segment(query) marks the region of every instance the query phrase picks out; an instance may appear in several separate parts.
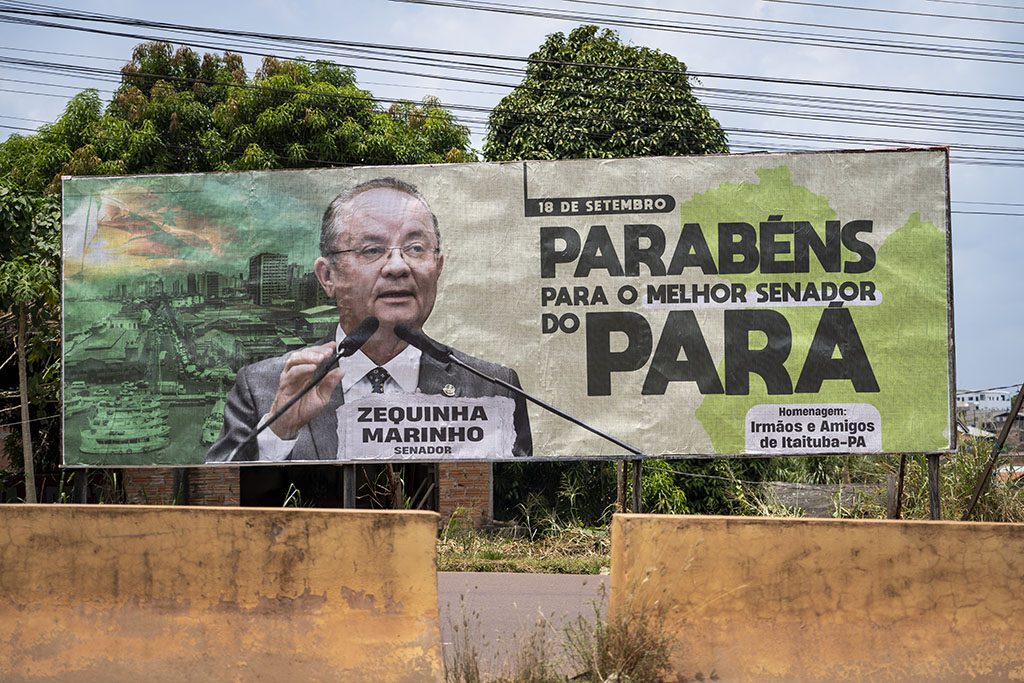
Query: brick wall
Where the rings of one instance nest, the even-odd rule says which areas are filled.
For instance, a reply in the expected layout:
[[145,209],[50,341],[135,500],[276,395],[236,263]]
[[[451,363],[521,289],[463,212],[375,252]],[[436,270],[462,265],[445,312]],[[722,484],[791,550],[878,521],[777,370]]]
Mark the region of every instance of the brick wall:
[[169,468],[127,468],[122,471],[125,502],[131,504],[168,505],[175,501],[174,479],[174,470]]
[[235,466],[227,467],[218,466],[199,469],[191,469],[189,477],[190,493],[189,505],[234,506],[239,505],[240,488],[239,483],[239,467]]
[[[438,463],[440,513],[443,524],[447,524],[453,513],[459,510],[458,517],[477,529],[493,517],[492,480],[492,465],[488,463]],[[188,468],[188,505],[230,505],[239,505],[239,467]],[[127,468],[122,471],[125,501],[130,504],[170,504],[176,500],[174,468]],[[185,502],[179,495],[178,502]]]
[[[188,505],[239,505],[239,467],[212,467],[210,468],[190,468],[186,470],[188,474]],[[125,498],[128,504],[171,504],[176,500],[175,481],[175,470],[170,468],[148,468],[144,469],[123,469]],[[184,503],[182,496],[177,496],[179,503]]]
[[459,510],[458,516],[477,529],[493,517],[492,480],[492,465],[488,463],[439,463],[438,468],[440,512],[442,525],[447,524],[453,513]]

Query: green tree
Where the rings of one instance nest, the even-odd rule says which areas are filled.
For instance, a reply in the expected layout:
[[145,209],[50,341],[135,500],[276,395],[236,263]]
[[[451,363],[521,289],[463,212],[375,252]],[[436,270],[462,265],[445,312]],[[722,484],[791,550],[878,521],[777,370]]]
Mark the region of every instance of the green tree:
[[601,158],[720,153],[728,152],[725,134],[720,125],[692,93],[685,64],[672,56],[654,49],[623,44],[615,32],[584,24],[567,35],[552,33],[531,57],[523,82],[492,111],[483,152],[487,160]]
[[0,321],[8,334],[13,331],[17,370],[21,428],[20,438],[22,462],[25,474],[26,502],[37,502],[35,486],[35,460],[33,448],[31,406],[35,403],[37,415],[44,423],[38,431],[53,434],[60,422],[52,418],[57,414],[59,322],[58,252],[56,246],[59,229],[59,210],[53,197],[34,201],[25,194],[0,183],[0,243],[5,254],[15,254],[0,263],[0,308],[4,309]]
[[61,175],[111,175],[246,170],[343,165],[381,165],[475,161],[468,132],[433,96],[418,103],[400,102],[384,109],[369,92],[357,87],[353,71],[325,62],[290,61],[267,57],[251,80],[245,73],[240,55],[198,55],[187,47],[174,50],[168,43],[146,43],[135,47],[132,61],[122,68],[122,83],[105,110],[96,91],[87,90],[72,99],[60,119],[30,136],[14,136],[0,145],[0,175],[31,194],[58,191]]
[[[728,152],[726,134],[692,92],[685,64],[671,55],[649,48],[624,44],[615,32],[584,24],[567,35],[555,32],[531,55],[524,81],[493,110],[483,151],[486,159],[495,161],[541,159],[604,158],[721,153]],[[496,470],[496,511],[536,518],[538,514],[584,524],[605,521],[615,490],[615,474],[607,463],[571,462],[540,465],[499,463]],[[663,513],[728,513],[742,510],[742,482],[771,479],[784,464],[774,460],[738,459],[645,461],[643,480],[643,509]]]
[[[0,322],[9,333],[0,343],[3,359],[17,356],[21,379],[0,374],[0,397],[21,399],[23,424],[29,424],[25,405],[35,408],[40,418],[59,413],[59,290],[56,286],[60,248],[58,198],[62,176],[174,173],[372,164],[377,165],[457,162],[477,160],[469,144],[469,132],[434,98],[385,106],[357,85],[352,71],[326,62],[289,61],[268,57],[250,79],[239,54],[199,55],[192,50],[158,42],[138,45],[121,72],[121,85],[106,105],[94,89],[73,96],[59,119],[28,136],[15,135],[0,144],[0,308]],[[37,463],[59,463],[59,420],[32,420],[33,429],[22,434],[26,473]],[[35,458],[31,457],[33,434],[38,437]]]

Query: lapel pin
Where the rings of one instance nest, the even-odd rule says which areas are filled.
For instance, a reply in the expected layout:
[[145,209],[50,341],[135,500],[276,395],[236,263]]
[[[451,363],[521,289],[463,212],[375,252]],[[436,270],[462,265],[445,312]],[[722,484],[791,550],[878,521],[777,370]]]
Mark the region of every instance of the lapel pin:
[[451,384],[445,384],[442,388],[442,392],[445,396],[449,397],[453,397],[456,393],[455,387]]

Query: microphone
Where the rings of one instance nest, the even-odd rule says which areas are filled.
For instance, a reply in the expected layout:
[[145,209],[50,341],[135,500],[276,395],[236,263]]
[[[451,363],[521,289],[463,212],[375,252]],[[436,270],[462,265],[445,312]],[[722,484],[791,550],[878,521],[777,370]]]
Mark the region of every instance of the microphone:
[[394,334],[401,339],[437,361],[444,363],[449,361],[452,356],[453,350],[449,347],[439,343],[431,339],[420,330],[412,327],[406,323],[400,323],[394,326]]
[[[336,366],[340,358],[351,356],[369,340],[377,330],[379,326],[379,319],[374,316],[368,316],[349,334],[341,341],[337,348],[337,352],[331,357],[325,359],[318,365],[309,386],[296,398],[301,398],[307,391],[316,385]],[[290,408],[291,402],[287,404]]]
[[285,412],[321,382],[336,366],[340,358],[351,356],[369,340],[377,330],[379,326],[379,319],[374,316],[368,316],[350,333],[339,343],[337,351],[334,355],[323,360],[317,367],[310,381],[303,389],[272,415],[258,428],[253,430],[246,439],[237,446],[229,457],[229,461],[234,459],[235,453],[247,444],[253,441],[260,433],[274,422]]
[[436,361],[443,363],[452,363],[493,384],[503,387],[513,394],[521,397],[562,418],[587,430],[613,443],[634,455],[645,457],[646,455],[643,451],[603,431],[528,393],[521,388],[484,372],[467,363],[454,354],[453,349],[430,338],[421,331],[412,327],[405,323],[398,323],[394,328],[395,335]]
[[345,353],[340,354],[345,357],[353,355],[356,351],[370,339],[379,327],[379,319],[375,316],[368,316],[349,334],[345,337],[339,345],[339,349],[344,349]]

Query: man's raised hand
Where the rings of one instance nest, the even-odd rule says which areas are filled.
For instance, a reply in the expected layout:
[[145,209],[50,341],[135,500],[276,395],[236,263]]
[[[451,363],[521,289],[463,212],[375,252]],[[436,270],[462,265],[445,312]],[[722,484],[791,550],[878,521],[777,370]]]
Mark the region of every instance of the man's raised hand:
[[[304,348],[294,352],[287,358],[269,414],[273,414],[306,387],[312,379],[320,362],[335,354],[336,343],[332,341],[322,345]],[[282,440],[293,440],[298,434],[299,430],[320,413],[326,407],[335,388],[344,376],[344,371],[339,368],[333,368],[315,388],[307,393],[268,427]]]

